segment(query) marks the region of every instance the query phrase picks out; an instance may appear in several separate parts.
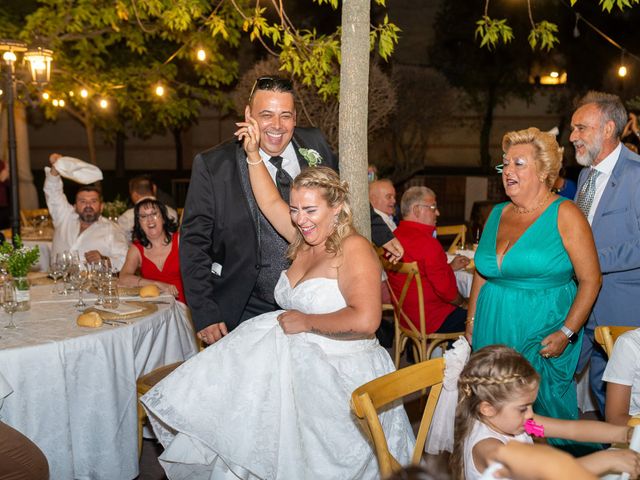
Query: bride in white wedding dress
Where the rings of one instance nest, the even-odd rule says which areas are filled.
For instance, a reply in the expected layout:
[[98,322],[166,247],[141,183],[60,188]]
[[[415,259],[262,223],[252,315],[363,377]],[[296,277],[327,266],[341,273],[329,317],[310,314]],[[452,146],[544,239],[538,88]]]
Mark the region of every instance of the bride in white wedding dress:
[[[377,462],[371,445],[350,410],[350,395],[357,386],[394,370],[393,363],[374,335],[381,318],[379,262],[368,241],[356,233],[352,226],[346,185],[331,169],[320,167],[305,169],[293,182],[289,207],[281,198],[258,154],[259,129],[247,110],[246,118],[236,133],[244,142],[254,195],[263,213],[281,235],[290,242],[291,268],[282,273],[275,289],[275,299],[284,310],[267,313],[246,321],[229,334],[181,366],[142,398],[157,437],[166,449],[160,459],[169,479],[379,479]],[[399,405],[382,413],[381,418],[391,451],[401,463],[409,464],[414,437],[403,406]]]

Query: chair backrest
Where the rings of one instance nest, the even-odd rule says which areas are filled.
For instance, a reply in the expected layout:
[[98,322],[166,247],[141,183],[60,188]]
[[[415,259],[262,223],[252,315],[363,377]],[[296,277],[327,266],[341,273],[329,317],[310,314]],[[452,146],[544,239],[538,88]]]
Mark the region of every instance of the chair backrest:
[[442,226],[437,226],[436,231],[438,236],[444,236],[455,235],[455,236],[447,251],[451,254],[456,252],[460,245],[464,246],[466,242],[466,236],[467,228],[465,224],[458,224],[460,225]]
[[30,226],[30,220],[35,217],[45,216],[49,218],[49,212],[47,208],[41,208],[37,209],[21,209],[20,211],[21,225],[25,227]]
[[618,337],[625,332],[631,330],[638,328],[637,326],[597,326],[594,332],[594,337],[597,343],[601,345],[605,351],[608,357],[610,357],[613,349],[613,346]]
[[[415,334],[426,335],[425,316],[424,298],[422,286],[422,281],[417,262],[402,262],[392,263],[388,261],[383,252],[379,250],[378,252],[380,260],[384,269],[387,273],[391,272],[406,275],[405,281],[399,295],[395,294],[387,278],[387,283],[389,290],[392,303],[396,312],[397,317],[406,328],[411,329]],[[419,326],[419,331],[404,310],[404,304],[412,282],[415,283],[418,298]]]
[[444,372],[444,358],[436,358],[401,369],[373,380],[357,388],[353,393],[351,399],[352,408],[356,416],[364,422],[365,428],[373,442],[382,478],[385,478],[401,467],[389,450],[386,438],[378,417],[378,411],[383,407],[414,393],[431,387],[427,398],[427,402],[421,420],[411,461],[412,465],[418,465],[422,457],[424,447],[435,409],[442,387]]

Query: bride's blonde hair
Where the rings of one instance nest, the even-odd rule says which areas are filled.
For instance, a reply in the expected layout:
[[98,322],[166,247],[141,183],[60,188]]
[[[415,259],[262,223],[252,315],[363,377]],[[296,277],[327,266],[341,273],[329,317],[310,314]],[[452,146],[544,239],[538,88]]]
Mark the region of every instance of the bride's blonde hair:
[[[349,190],[347,182],[341,181],[337,173],[330,168],[320,166],[306,168],[294,179],[292,189],[306,188],[311,189],[320,189],[322,198],[328,203],[329,208],[341,206],[335,220],[335,227],[325,242],[326,252],[338,255],[341,251],[343,239],[355,232],[352,223],[352,213],[348,196]],[[288,249],[287,256],[289,260],[294,260],[300,250],[305,244],[303,236],[298,229],[296,237]]]

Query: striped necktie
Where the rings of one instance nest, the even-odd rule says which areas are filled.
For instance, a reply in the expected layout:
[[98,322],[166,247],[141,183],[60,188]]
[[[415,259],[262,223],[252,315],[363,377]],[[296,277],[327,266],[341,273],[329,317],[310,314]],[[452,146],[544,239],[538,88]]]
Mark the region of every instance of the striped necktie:
[[596,188],[596,180],[601,172],[591,167],[588,176],[579,193],[576,201],[577,205],[582,211],[587,218],[588,216],[594,199]]
[[290,188],[292,182],[292,178],[282,166],[283,158],[280,156],[272,156],[269,161],[275,166],[277,170],[275,180],[276,178],[276,185],[280,193],[280,194],[287,204],[289,203]]

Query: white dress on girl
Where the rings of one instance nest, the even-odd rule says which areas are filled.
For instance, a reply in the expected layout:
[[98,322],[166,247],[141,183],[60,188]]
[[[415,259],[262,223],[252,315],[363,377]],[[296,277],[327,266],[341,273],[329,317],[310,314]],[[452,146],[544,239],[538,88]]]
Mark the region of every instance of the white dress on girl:
[[640,329],[635,329],[621,335],[614,344],[613,350],[603,375],[603,381],[615,383],[631,387],[629,410],[629,415],[634,416],[640,414]]
[[513,436],[504,434],[497,432],[481,421],[476,420],[470,434],[465,441],[464,450],[464,460],[465,480],[479,480],[484,477],[482,473],[478,471],[473,460],[472,452],[475,445],[482,440],[489,438],[494,438],[506,445],[509,441],[517,441],[522,443],[533,444],[533,440],[526,432]]
[[[340,479],[378,479],[379,471],[373,449],[350,409],[350,395],[358,386],[394,370],[391,359],[375,338],[362,340],[337,340],[310,333],[286,335],[276,319],[281,310],[258,316],[243,323],[231,333],[185,363],[142,398],[157,437],[166,449],[160,459],[169,479]],[[335,279],[313,278],[292,287],[284,271],[275,288],[275,300],[284,308],[314,314],[334,312],[347,306]],[[408,464],[415,441],[404,407],[399,405],[382,412],[381,420],[391,451],[402,464]]]

